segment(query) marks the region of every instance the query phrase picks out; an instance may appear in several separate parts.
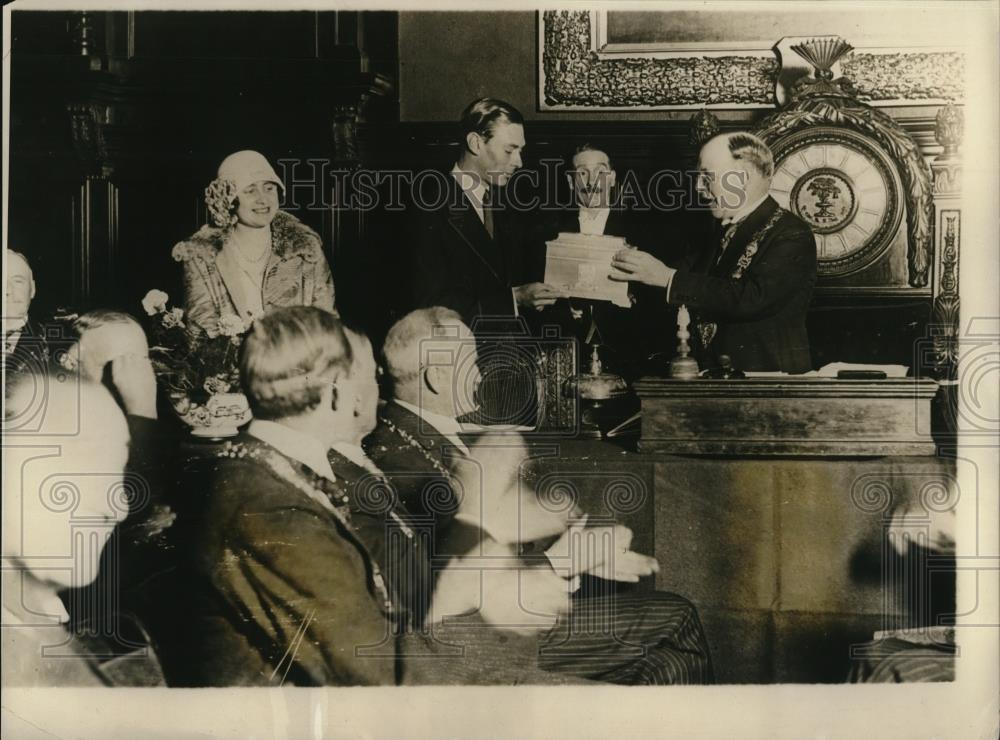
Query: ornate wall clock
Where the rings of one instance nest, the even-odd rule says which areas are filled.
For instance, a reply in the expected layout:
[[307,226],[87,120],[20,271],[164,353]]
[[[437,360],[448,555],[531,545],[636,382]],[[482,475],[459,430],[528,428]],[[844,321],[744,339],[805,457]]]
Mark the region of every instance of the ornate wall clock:
[[827,277],[838,277],[858,272],[876,261],[891,245],[904,215],[904,203],[901,197],[902,187],[896,163],[868,136],[845,128],[829,126],[813,126],[782,137],[771,144],[775,157],[775,172],[771,192],[776,201],[809,224],[816,237],[819,275]]

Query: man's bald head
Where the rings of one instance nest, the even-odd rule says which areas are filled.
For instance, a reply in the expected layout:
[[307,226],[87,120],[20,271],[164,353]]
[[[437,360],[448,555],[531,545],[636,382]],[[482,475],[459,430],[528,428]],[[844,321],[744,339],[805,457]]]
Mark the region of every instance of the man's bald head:
[[698,188],[708,203],[715,218],[723,218],[737,211],[747,203],[755,201],[767,194],[774,171],[774,157],[767,144],[760,138],[748,132],[731,132],[718,135],[707,141],[700,150],[698,161],[699,173]]
[[31,302],[35,295],[36,290],[31,268],[26,258],[20,253],[7,249],[5,253],[5,301],[3,317],[6,323],[22,323],[27,318]]

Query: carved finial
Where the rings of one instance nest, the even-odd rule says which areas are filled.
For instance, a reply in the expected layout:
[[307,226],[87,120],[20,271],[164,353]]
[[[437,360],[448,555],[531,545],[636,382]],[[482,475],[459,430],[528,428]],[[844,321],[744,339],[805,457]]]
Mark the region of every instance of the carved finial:
[[693,149],[700,149],[703,144],[714,136],[719,133],[720,129],[719,119],[713,114],[706,109],[701,109],[690,118],[689,142]]
[[791,47],[796,53],[811,64],[814,68],[814,75],[817,79],[829,82],[833,79],[832,66],[842,57],[854,48],[839,36],[824,37],[814,38]]
[[936,117],[935,134],[936,141],[945,149],[938,159],[951,159],[956,157],[963,138],[964,128],[964,116],[962,110],[952,103],[949,103],[940,109]]
[[827,36],[809,39],[789,47],[813,67],[813,75],[802,75],[789,89],[792,99],[810,96],[829,96],[854,97],[854,90],[850,81],[843,77],[834,80],[832,68],[842,57],[852,51],[853,47],[839,36]]

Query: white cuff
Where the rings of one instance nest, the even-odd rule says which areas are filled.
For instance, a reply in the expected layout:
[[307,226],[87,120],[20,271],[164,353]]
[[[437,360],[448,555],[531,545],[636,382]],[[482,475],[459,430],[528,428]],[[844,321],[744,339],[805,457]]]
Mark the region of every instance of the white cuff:
[[514,316],[519,318],[519,309],[516,297],[516,288],[512,287],[511,289],[512,293],[512,297],[514,310]]

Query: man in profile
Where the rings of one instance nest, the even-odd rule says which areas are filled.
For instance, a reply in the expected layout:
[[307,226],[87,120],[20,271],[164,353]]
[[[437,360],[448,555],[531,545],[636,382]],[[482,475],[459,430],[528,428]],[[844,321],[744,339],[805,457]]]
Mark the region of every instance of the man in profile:
[[45,373],[49,361],[47,340],[43,326],[30,316],[30,307],[36,293],[36,286],[31,268],[25,256],[8,248],[5,252],[5,297],[3,321],[4,344],[3,351],[3,369],[5,381],[9,387],[23,373]]
[[482,416],[487,423],[534,426],[537,418],[535,363],[528,358],[533,344],[523,342],[528,329],[517,317],[553,304],[562,293],[532,274],[532,247],[537,245],[525,214],[518,212],[514,200],[506,197],[504,191],[515,172],[522,167],[522,153],[525,147],[524,118],[509,102],[485,97],[469,103],[459,121],[460,154],[451,171],[443,176],[441,197],[426,205],[420,202],[421,191],[413,205],[414,245],[409,255],[414,308],[441,306],[455,310],[475,333],[489,361],[484,363]]
[[773,155],[765,142],[748,132],[720,134],[706,142],[700,152],[698,190],[707,201],[718,229],[686,263],[675,268],[640,250],[622,250],[613,259],[612,279],[634,281],[665,290],[665,300],[673,305],[686,305],[696,315],[695,332],[708,363],[718,365],[722,356],[729,356],[733,366],[741,370],[801,373],[813,368],[805,320],[817,274],[815,238],[807,225],[768,196],[774,169]]

